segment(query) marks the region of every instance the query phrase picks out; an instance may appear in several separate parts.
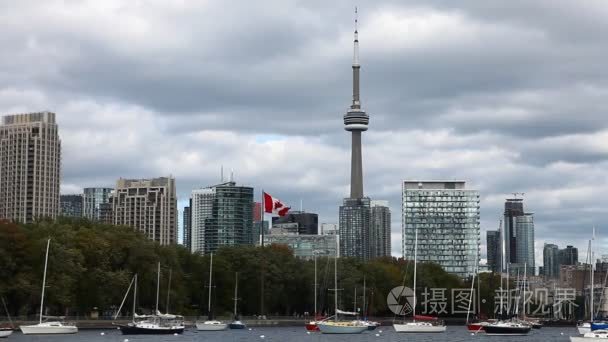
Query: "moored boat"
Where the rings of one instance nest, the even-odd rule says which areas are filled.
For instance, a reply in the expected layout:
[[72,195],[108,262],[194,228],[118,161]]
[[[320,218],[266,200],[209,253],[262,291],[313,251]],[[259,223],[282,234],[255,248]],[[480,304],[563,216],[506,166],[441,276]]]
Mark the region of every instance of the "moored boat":
[[219,331],[227,329],[228,324],[221,322],[222,321],[213,320],[213,314],[211,305],[212,291],[213,257],[213,252],[210,255],[209,281],[208,298],[208,320],[201,322],[196,322],[195,326],[198,331]]
[[499,322],[489,324],[484,327],[485,332],[489,336],[499,336],[497,335],[512,336],[527,335],[532,328],[530,325],[519,322],[507,321],[497,321]]
[[0,328],[0,338],[5,338],[9,336],[13,333],[13,329],[11,328]]
[[581,342],[600,341],[604,341],[608,340],[608,330],[606,330],[600,329],[602,330],[597,330],[590,332],[585,333],[582,337],[578,336],[574,337],[570,337],[570,341],[573,342]]
[[324,321],[317,324],[320,330],[324,334],[359,334],[367,330],[368,330],[368,326],[363,324],[359,321]]
[[29,334],[73,334],[78,332],[78,328],[74,325],[65,323],[61,321],[47,321],[43,322],[44,301],[46,284],[46,278],[50,245],[51,238],[47,242],[44,271],[42,289],[40,309],[40,318],[38,324],[30,325],[24,325],[20,326],[20,329],[24,335]]
[[471,323],[467,324],[467,328],[469,332],[478,333],[484,333],[485,331],[485,325],[486,327],[489,323],[490,322],[481,321],[483,322],[479,322]]

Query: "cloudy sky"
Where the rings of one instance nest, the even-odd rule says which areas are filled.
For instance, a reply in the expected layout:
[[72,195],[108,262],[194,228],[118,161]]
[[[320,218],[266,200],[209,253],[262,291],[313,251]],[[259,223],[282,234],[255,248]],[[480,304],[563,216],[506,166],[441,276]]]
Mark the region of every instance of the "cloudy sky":
[[608,234],[608,114],[608,70],[606,66],[608,27],[608,4],[604,1],[357,1],[113,1],[0,1],[0,46],[0,113],[49,110],[57,113],[63,145],[63,193],[79,192],[83,187],[112,185],[118,177],[176,176],[182,206],[191,189],[219,182],[221,166],[235,170],[236,182],[264,189],[294,206],[319,213],[322,222],[336,222],[339,203],[348,194],[350,140],[341,120],[351,100],[353,8],[359,6],[363,106],[370,116],[370,128],[364,137],[364,190],[372,199],[389,199],[393,214],[393,254],[400,255],[401,234],[400,183],[403,179],[461,179],[482,193],[482,248],[485,254],[485,230],[497,228],[504,200],[513,192],[524,192],[527,209],[536,215],[537,264],[542,264],[542,243],[575,244],[583,260],[592,225],[598,225],[600,255],[608,252],[601,243]]

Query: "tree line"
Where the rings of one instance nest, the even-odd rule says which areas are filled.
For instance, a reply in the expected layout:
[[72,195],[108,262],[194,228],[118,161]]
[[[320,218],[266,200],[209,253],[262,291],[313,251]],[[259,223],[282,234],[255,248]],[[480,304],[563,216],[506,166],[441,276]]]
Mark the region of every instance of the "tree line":
[[[103,224],[81,219],[60,218],[54,221],[44,220],[30,224],[0,222],[0,296],[5,298],[11,315],[38,315],[46,242],[51,237],[45,300],[45,315],[87,316],[94,308],[100,312],[113,312],[120,304],[134,274],[138,273],[138,314],[149,312],[154,309],[156,297],[157,262],[161,262],[160,311],[192,316],[203,316],[207,314],[207,297],[209,273],[209,256],[192,253],[181,245],[161,246],[129,227]],[[314,261],[295,258],[288,246],[272,245],[263,248],[250,246],[225,247],[218,250],[213,259],[213,310],[217,316],[229,316],[233,308],[235,272],[239,272],[239,312],[243,315],[288,315],[313,313],[314,293]],[[339,305],[342,310],[354,311],[356,287],[357,310],[363,311],[363,282],[366,282],[366,309],[371,316],[392,316],[385,302],[391,288],[401,285],[411,286],[413,277],[413,263],[399,258],[386,257],[364,262],[351,258],[338,259]],[[332,258],[319,258],[317,262],[318,282],[318,312],[331,314],[333,310],[334,262]],[[438,265],[425,263],[418,266],[418,287],[464,288],[471,284],[445,272]],[[493,290],[499,283],[487,275],[482,280],[481,296],[488,299],[483,305],[482,311],[491,312]],[[122,313],[127,314],[132,306],[129,298]],[[264,283],[263,299],[261,288]]]

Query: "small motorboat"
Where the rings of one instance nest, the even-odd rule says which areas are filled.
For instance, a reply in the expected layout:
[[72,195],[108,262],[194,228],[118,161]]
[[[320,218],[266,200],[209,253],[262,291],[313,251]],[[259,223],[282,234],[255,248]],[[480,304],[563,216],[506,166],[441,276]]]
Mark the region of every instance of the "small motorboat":
[[196,327],[198,331],[219,331],[224,330],[227,328],[228,324],[215,320],[209,320],[201,323],[197,322]]
[[570,337],[570,341],[573,342],[579,342],[600,341],[608,341],[608,330],[603,329],[599,329],[599,330],[592,331],[584,334],[581,338],[580,336],[574,337]]
[[244,329],[246,328],[246,324],[245,324],[239,320],[235,320],[229,324],[229,328],[232,329]]

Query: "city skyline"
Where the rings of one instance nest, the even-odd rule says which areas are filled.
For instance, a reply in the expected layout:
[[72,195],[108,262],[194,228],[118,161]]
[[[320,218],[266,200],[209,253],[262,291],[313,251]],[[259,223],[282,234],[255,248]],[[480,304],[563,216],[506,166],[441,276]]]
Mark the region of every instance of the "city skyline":
[[[118,177],[138,178],[171,174],[176,178],[180,215],[192,189],[219,182],[220,165],[234,168],[238,182],[260,189],[279,194],[286,203],[304,203],[304,209],[319,214],[319,222],[338,222],[336,209],[348,192],[350,144],[342,129],[345,101],[350,95],[350,71],[346,66],[352,58],[352,5],[337,3],[333,9],[310,4],[298,8],[287,3],[243,4],[237,7],[214,4],[194,9],[192,4],[151,5],[145,9],[134,4],[72,4],[69,12],[62,2],[50,2],[41,9],[28,1],[5,5],[4,13],[11,13],[1,34],[14,54],[0,61],[0,106],[2,114],[49,110],[56,113],[62,145],[62,194],[78,193],[85,187],[111,186]],[[497,229],[504,201],[513,192],[525,192],[526,205],[534,211],[536,260],[541,264],[543,244],[573,245],[583,252],[593,225],[597,225],[597,255],[605,254],[606,201],[608,154],[604,142],[608,137],[604,93],[608,91],[608,76],[602,66],[605,32],[600,8],[541,2],[514,5],[506,4],[495,10],[480,5],[419,3],[360,2],[360,36],[365,45],[360,57],[366,69],[361,98],[374,116],[365,137],[364,160],[366,196],[388,200],[392,208],[392,255],[401,255],[400,186],[402,179],[462,179],[481,194],[481,235]],[[584,24],[567,29],[563,17]],[[30,17],[32,24],[24,28],[16,19]],[[272,16],[265,6],[277,7],[282,16]]]

